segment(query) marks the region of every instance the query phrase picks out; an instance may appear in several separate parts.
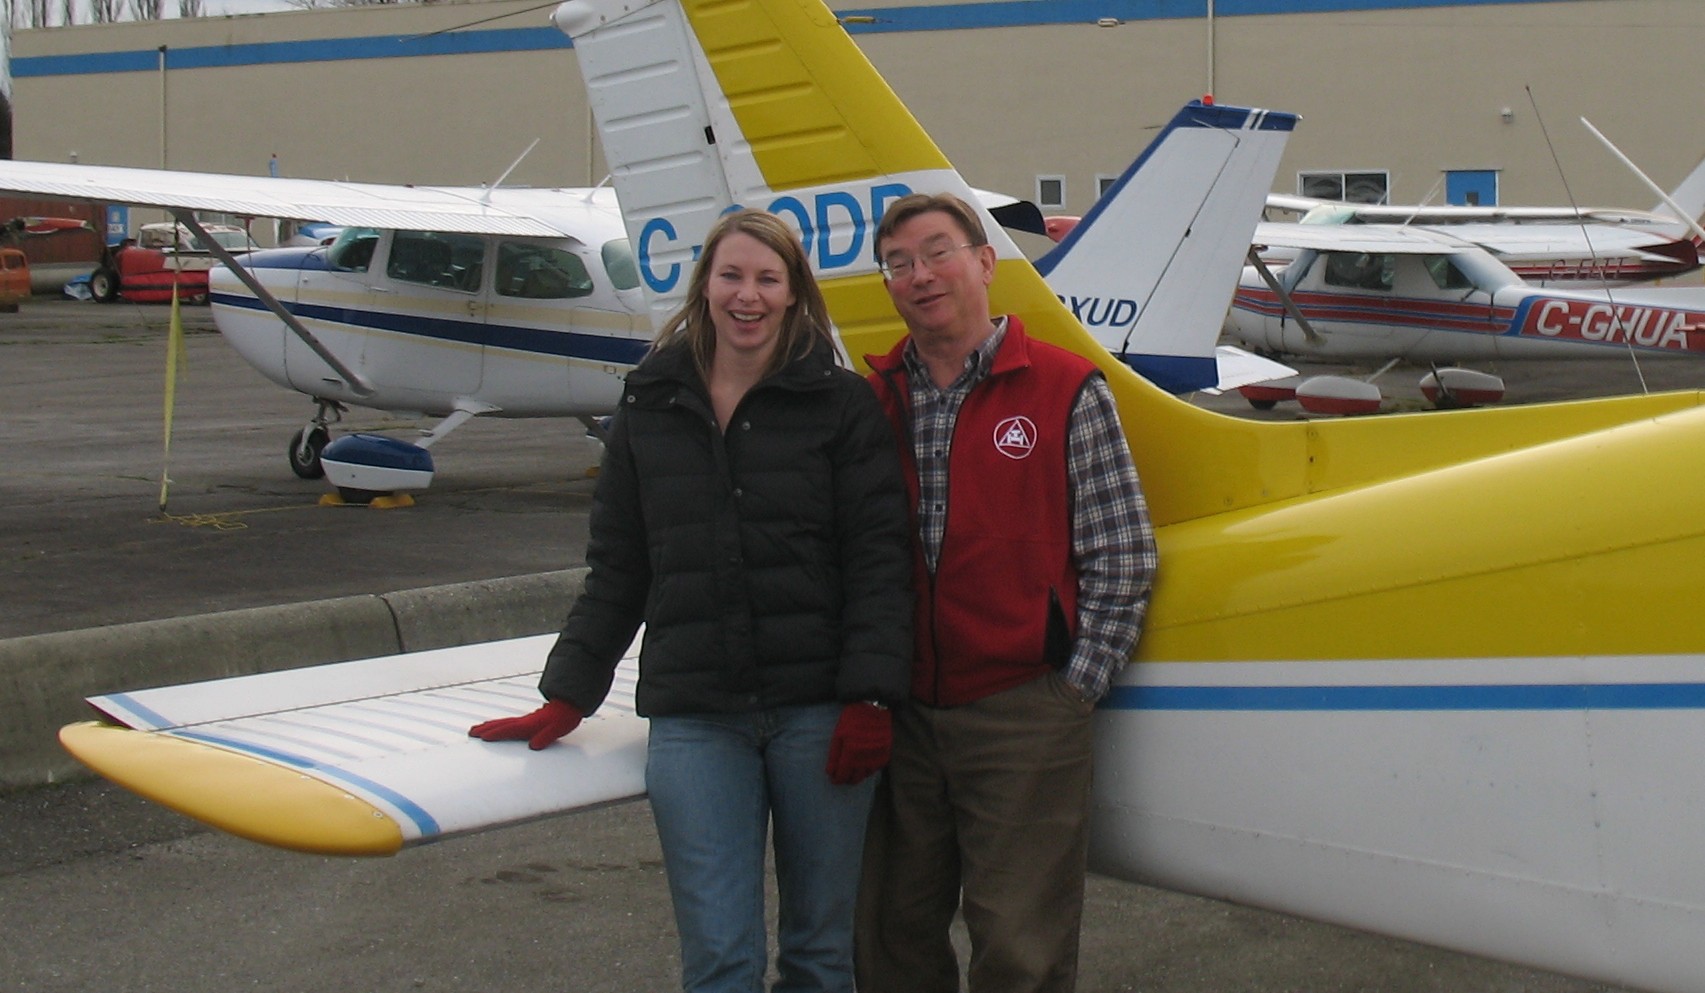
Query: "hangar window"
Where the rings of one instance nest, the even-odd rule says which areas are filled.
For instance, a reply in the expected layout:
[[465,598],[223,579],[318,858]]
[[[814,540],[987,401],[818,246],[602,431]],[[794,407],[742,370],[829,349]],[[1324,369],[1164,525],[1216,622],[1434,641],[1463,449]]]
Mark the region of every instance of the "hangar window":
[[1338,200],[1356,203],[1379,204],[1389,202],[1389,173],[1384,171],[1309,171],[1298,173],[1298,191],[1301,195],[1327,200]]
[[1095,178],[1097,195],[1098,200],[1106,195],[1120,179],[1119,175],[1097,174]]
[[395,280],[471,292],[479,290],[485,246],[484,240],[474,236],[436,232],[397,231],[393,238],[386,274]]
[[496,290],[499,295],[531,299],[564,299],[590,295],[594,287],[592,278],[582,260],[570,251],[546,245],[515,242],[501,242],[498,247],[496,263]]
[[1057,175],[1039,175],[1036,180],[1036,204],[1043,209],[1056,209],[1065,207],[1065,177]]

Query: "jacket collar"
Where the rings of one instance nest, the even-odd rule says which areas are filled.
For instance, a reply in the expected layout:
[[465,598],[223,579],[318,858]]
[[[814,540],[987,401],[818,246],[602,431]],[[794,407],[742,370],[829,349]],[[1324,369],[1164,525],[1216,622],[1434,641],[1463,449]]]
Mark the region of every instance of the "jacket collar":
[[[688,389],[700,394],[706,394],[706,387],[693,361],[690,348],[681,343],[648,354],[625,378],[629,391],[649,391],[654,388]],[[773,386],[788,390],[803,391],[824,388],[830,384],[837,364],[832,346],[818,338],[813,338],[810,350],[787,363],[777,372],[759,382],[753,389],[761,389]]]

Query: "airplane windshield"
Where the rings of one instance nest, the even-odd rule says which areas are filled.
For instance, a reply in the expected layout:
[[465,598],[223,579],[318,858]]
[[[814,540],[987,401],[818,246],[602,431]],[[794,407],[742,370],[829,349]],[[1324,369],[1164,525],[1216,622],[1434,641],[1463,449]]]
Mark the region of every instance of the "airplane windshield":
[[368,227],[345,227],[327,252],[327,260],[332,267],[348,271],[365,272],[370,264],[379,239],[379,229]]
[[603,264],[615,287],[619,290],[633,289],[639,285],[639,276],[637,264],[628,239],[622,238],[606,242],[601,250]]
[[1351,206],[1336,204],[1321,204],[1310,209],[1299,219],[1298,223],[1308,225],[1342,225],[1356,222],[1356,210]]
[[1459,269],[1449,257],[1437,256],[1424,259],[1424,265],[1436,286],[1442,290],[1467,289],[1474,285],[1470,278]]

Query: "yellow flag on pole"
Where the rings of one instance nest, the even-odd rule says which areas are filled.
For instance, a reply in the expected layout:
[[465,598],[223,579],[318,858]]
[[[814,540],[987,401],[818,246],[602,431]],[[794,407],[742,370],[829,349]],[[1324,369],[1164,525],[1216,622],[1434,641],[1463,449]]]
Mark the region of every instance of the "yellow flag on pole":
[[178,288],[174,281],[171,306],[164,394],[164,445],[159,503],[160,512],[166,511],[169,481],[169,463],[176,387],[180,365],[185,357],[185,347]]

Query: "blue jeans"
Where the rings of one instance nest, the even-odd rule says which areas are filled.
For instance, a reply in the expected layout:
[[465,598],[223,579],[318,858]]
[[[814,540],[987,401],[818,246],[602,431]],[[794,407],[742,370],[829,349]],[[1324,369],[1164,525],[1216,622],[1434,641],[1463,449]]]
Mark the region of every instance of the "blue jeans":
[[646,778],[681,941],[683,990],[693,993],[757,993],[762,990],[768,958],[764,912],[765,841],[772,820],[779,899],[776,993],[852,992],[852,928],[864,838],[876,777],[855,786],[835,786],[825,773],[830,739],[842,708],[837,703],[736,714],[656,717],[651,719]]

